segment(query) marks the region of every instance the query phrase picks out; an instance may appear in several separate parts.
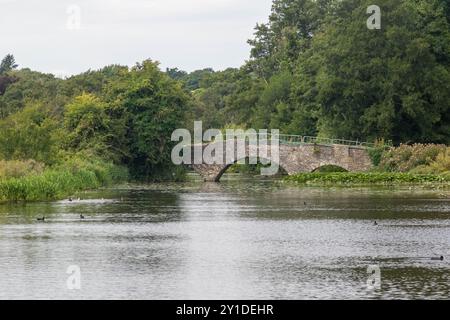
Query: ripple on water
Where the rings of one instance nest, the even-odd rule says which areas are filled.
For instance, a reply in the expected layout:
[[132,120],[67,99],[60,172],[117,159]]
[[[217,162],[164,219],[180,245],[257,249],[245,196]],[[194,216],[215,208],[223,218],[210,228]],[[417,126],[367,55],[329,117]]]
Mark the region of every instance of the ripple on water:
[[[447,258],[443,261],[430,259],[441,256],[450,257],[450,197],[441,191],[400,188],[338,188],[296,187],[274,181],[236,181],[226,178],[222,184],[206,184],[200,183],[129,185],[76,195],[73,201],[0,206],[0,298],[19,299],[27,298],[140,299],[436,299],[447,299],[450,295],[450,266]],[[79,265],[82,272],[83,294],[66,290],[67,269],[69,265]],[[381,271],[381,290],[369,290],[367,268],[371,265],[379,266]],[[46,216],[45,224],[35,218]]]

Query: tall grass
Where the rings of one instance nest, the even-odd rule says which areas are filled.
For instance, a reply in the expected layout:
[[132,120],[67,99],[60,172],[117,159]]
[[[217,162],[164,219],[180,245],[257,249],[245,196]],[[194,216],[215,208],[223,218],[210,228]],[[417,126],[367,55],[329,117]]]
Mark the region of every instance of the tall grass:
[[307,173],[286,177],[285,180],[301,184],[319,184],[348,185],[357,184],[364,185],[375,184],[382,185],[405,184],[450,184],[450,176],[427,174],[423,175],[407,173],[373,173]]
[[0,200],[5,201],[29,201],[52,200],[59,199],[73,194],[80,191],[97,188],[121,181],[125,181],[128,177],[128,173],[126,169],[115,165],[97,160],[91,161],[80,161],[79,159],[66,162],[62,165],[46,170],[40,174],[33,174],[17,178],[12,178],[0,179]]

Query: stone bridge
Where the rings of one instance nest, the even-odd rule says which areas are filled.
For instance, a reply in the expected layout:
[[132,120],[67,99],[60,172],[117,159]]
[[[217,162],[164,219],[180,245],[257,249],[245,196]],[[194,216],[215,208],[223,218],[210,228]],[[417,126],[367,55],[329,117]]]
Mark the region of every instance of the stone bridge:
[[[273,162],[277,162],[279,167],[291,175],[304,172],[312,172],[322,167],[331,165],[340,167],[350,172],[362,172],[370,170],[373,166],[368,152],[369,148],[363,144],[349,145],[334,143],[288,143],[280,141],[279,148],[279,155],[275,157],[277,160],[272,159],[272,148],[270,144],[264,147],[267,157],[258,157]],[[241,160],[248,158],[248,155],[255,154],[259,155],[258,150],[262,146],[247,144],[245,146],[245,157],[239,156],[236,148],[230,148],[223,146],[224,159],[232,153],[233,154],[228,161],[223,161],[224,164],[196,164],[190,166],[203,177],[205,181],[212,182],[218,182],[229,167]],[[211,148],[215,143],[201,145],[196,147],[201,147],[203,151],[209,146]]]

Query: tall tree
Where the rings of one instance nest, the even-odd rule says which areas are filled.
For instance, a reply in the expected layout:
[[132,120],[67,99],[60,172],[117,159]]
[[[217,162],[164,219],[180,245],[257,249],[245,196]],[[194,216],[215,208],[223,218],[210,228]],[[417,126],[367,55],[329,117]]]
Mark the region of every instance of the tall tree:
[[117,123],[124,121],[127,129],[125,134],[129,157],[125,160],[134,176],[145,179],[164,171],[172,166],[171,157],[172,144],[171,139],[172,132],[176,129],[185,127],[185,116],[188,106],[188,96],[180,83],[173,80],[167,75],[159,70],[158,64],[148,60],[132,68],[130,72],[119,80],[111,84],[107,92],[109,106],[107,112],[113,121]]
[[273,74],[283,69],[293,70],[293,65],[299,55],[309,48],[311,40],[323,21],[335,0],[273,0],[272,11],[267,24],[258,24],[255,29],[255,38],[247,41],[252,47],[250,65],[254,71],[260,76],[266,79],[270,78]]
[[60,130],[61,125],[48,108],[40,103],[29,103],[21,110],[0,121],[0,158],[9,160],[16,159],[32,159],[49,164],[53,164],[57,159],[61,147],[60,142],[61,134]]
[[322,31],[314,37],[311,49],[298,59],[294,95],[300,110],[313,110],[318,120],[318,130],[323,135],[342,138],[371,140],[377,138],[393,139],[396,143],[413,141],[430,142],[450,142],[450,70],[449,66],[450,48],[450,29],[441,0],[380,0],[378,3],[382,11],[382,19],[381,30],[369,30],[366,26],[367,15],[366,10],[372,1],[346,0],[339,3],[334,14],[329,16]]
[[15,61],[15,59],[13,55],[11,54],[7,54],[2,60],[0,64],[0,75],[17,68],[18,66]]

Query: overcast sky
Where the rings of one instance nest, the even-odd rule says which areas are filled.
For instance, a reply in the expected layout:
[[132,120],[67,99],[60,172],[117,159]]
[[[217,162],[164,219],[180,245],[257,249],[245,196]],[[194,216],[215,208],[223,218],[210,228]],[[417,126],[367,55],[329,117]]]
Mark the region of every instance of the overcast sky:
[[252,36],[256,22],[267,22],[272,0],[70,0],[0,0],[0,57],[12,52],[20,66],[35,70],[63,75],[73,74],[115,63],[129,65],[148,58],[160,61],[162,67],[176,67],[189,71],[209,67],[219,70],[229,67],[238,67],[248,58],[250,48],[246,42]]

